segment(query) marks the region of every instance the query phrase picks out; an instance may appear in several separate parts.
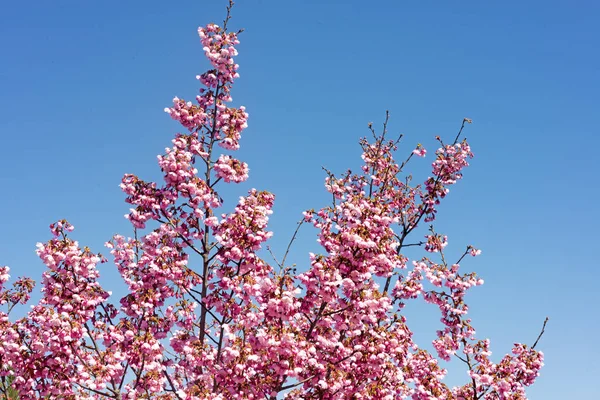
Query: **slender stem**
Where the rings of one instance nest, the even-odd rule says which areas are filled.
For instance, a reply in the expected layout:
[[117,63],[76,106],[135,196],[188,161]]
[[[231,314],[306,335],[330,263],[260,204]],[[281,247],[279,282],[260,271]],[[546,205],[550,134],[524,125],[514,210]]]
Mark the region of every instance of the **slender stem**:
[[285,262],[290,250],[293,243],[296,238],[300,228],[304,222],[304,219],[298,222],[297,227],[287,247],[281,263],[282,267],[285,263]]
[[543,326],[541,331],[539,335],[534,343],[531,348],[531,349],[535,349],[535,348],[537,345],[543,334],[544,334],[546,325],[550,318],[546,317],[543,323]]

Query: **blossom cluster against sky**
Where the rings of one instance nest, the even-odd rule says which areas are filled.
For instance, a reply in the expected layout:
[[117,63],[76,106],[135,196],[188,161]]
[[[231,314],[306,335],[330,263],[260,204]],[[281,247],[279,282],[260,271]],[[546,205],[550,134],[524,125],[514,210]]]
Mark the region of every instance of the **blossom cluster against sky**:
[[[272,223],[274,251],[283,252],[303,209],[323,206],[329,199],[322,186],[324,176],[321,165],[338,172],[360,165],[358,138],[367,134],[367,121],[379,126],[387,109],[391,112],[390,130],[406,134],[400,151],[411,152],[417,142],[430,149],[428,157],[412,161],[416,177],[425,177],[435,148],[434,135],[453,137],[464,116],[474,119],[466,132],[476,157],[441,208],[436,230],[448,235],[449,248],[459,253],[468,242],[484,250],[481,256],[466,263],[487,281],[470,294],[471,312],[480,337],[490,337],[496,357],[510,350],[513,341],[534,342],[545,316],[551,319],[539,347],[546,353],[546,365],[539,380],[528,392],[532,399],[600,398],[595,380],[600,372],[595,335],[599,331],[597,287],[600,276],[597,254],[599,212],[595,202],[600,192],[595,173],[599,138],[596,118],[600,88],[600,57],[596,49],[600,5],[591,1],[420,2],[386,1],[317,1],[289,2],[240,0],[234,9],[232,26],[245,28],[239,48],[240,79],[233,93],[235,103],[245,105],[251,119],[238,156],[250,165],[250,179],[229,195],[226,212],[249,187],[274,191],[276,198]],[[114,233],[131,234],[123,215],[129,210],[117,185],[125,172],[149,179],[159,177],[156,159],[179,127],[162,111],[174,96],[192,98],[198,87],[194,77],[206,69],[196,27],[223,19],[225,1],[199,1],[170,4],[153,0],[88,2],[60,0],[53,2],[8,2],[0,15],[0,45],[3,62],[0,71],[0,127],[4,166],[0,171],[2,226],[0,233],[0,265],[9,264],[14,276],[29,275],[38,281],[43,267],[34,254],[35,242],[49,239],[48,224],[65,217],[76,226],[75,237],[98,252]],[[435,309],[425,306],[408,310],[409,321],[423,344],[432,340],[439,326]],[[308,251],[318,251],[313,230],[303,229],[291,255],[300,270],[308,264]],[[102,270],[107,288],[118,287],[116,270],[108,264]]]

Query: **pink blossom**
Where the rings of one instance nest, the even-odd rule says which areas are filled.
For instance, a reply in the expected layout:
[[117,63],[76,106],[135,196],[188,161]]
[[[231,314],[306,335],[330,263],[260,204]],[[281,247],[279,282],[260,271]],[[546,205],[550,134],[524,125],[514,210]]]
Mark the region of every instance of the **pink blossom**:
[[427,150],[420,144],[418,144],[416,148],[412,153],[420,157],[425,157],[427,152]]
[[225,182],[232,182],[239,183],[245,181],[248,177],[248,171],[249,173],[248,165],[244,163],[225,155],[221,155],[217,161],[214,166],[214,171],[218,177],[224,179]]

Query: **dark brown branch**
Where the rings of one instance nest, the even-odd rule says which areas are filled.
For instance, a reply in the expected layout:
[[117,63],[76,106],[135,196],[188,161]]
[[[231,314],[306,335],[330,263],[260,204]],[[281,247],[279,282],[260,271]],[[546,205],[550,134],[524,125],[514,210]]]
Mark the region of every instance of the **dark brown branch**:
[[402,245],[402,247],[421,246],[427,242],[420,241],[422,242],[414,243],[410,244]]
[[179,400],[183,400],[179,395],[169,375],[165,369],[163,372],[167,380],[171,387],[171,390]]

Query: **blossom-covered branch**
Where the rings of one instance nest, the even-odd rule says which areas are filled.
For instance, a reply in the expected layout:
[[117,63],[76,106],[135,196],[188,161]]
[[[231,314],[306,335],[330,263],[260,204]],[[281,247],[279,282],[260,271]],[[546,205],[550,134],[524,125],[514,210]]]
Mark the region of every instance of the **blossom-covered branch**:
[[[0,267],[0,305],[6,305],[7,312],[0,312],[0,393],[18,392],[21,399],[278,399],[524,399],[526,387],[534,382],[543,364],[543,354],[535,349],[545,327],[532,347],[517,343],[498,363],[491,360],[490,340],[478,338],[467,313],[466,292],[484,281],[473,272],[464,271],[464,258],[482,253],[470,244],[456,262],[447,261],[448,236],[437,233],[432,225],[427,236],[414,237],[423,223],[432,223],[444,198],[459,180],[473,155],[463,132],[467,118],[450,145],[438,137],[439,149],[429,153],[422,144],[408,148],[402,163],[394,161],[403,137],[388,139],[388,113],[381,133],[369,125],[372,139],[361,139],[363,168],[340,175],[327,171],[325,185],[333,203],[320,209],[306,211],[280,262],[274,254],[277,269],[261,257],[266,242],[273,236],[267,227],[275,199],[272,193],[252,188],[233,208],[221,196],[223,186],[247,181],[250,166],[234,157],[247,126],[248,114],[243,106],[232,107],[232,87],[239,77],[236,59],[240,33],[228,30],[232,1],[223,25],[209,24],[197,31],[210,69],[196,77],[202,86],[194,101],[176,97],[165,111],[184,128],[158,158],[163,181],[151,182],[129,173],[122,178],[121,187],[131,208],[126,217],[132,224],[133,238],[116,235],[106,244],[128,291],[116,304],[98,282],[100,265],[108,260],[71,238],[72,226],[63,220],[51,225],[52,238],[36,250],[47,269],[42,278],[42,298],[23,318],[11,323],[8,315],[16,304],[28,302],[34,283],[22,277],[7,290],[9,267]],[[431,353],[417,344],[402,312],[406,302],[421,299],[440,308],[441,322]],[[309,254],[308,264],[298,270],[285,262],[301,224],[310,223],[317,231],[319,250]],[[405,171],[409,162],[432,153],[431,176],[417,185]],[[455,357],[465,363],[465,385],[451,388],[446,385],[444,363]],[[405,250],[421,246],[424,256],[410,260]]]

